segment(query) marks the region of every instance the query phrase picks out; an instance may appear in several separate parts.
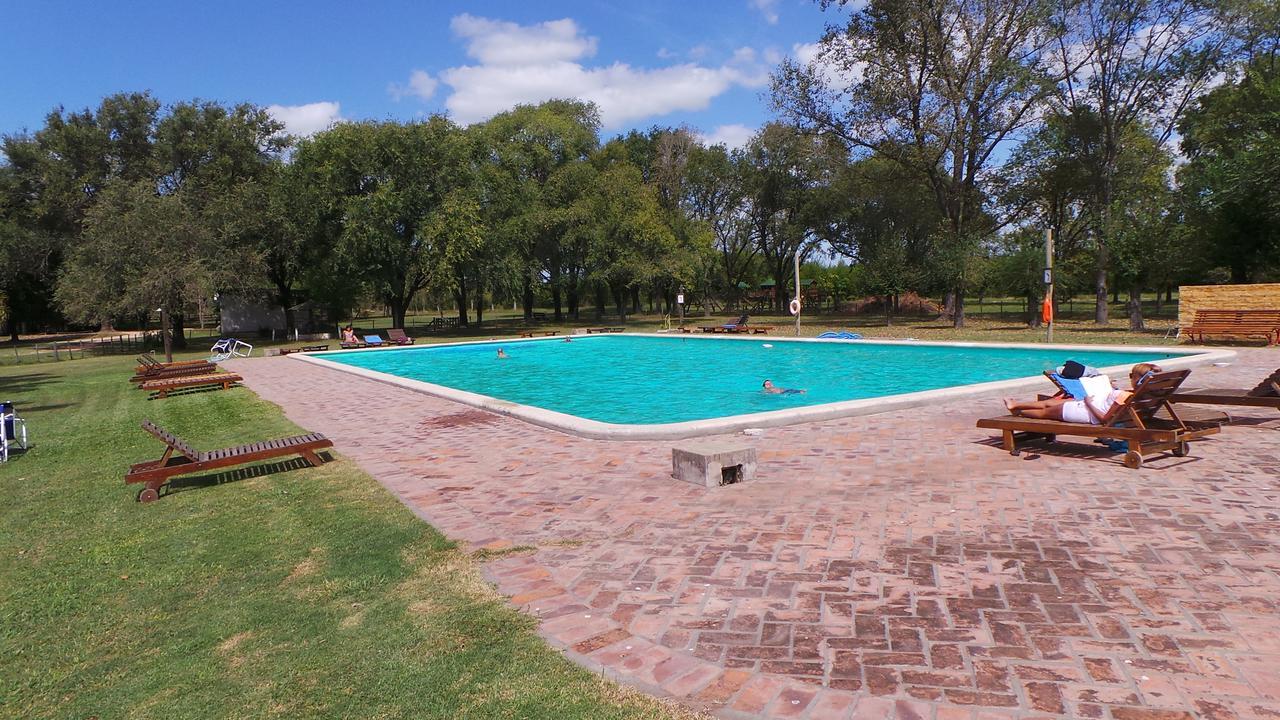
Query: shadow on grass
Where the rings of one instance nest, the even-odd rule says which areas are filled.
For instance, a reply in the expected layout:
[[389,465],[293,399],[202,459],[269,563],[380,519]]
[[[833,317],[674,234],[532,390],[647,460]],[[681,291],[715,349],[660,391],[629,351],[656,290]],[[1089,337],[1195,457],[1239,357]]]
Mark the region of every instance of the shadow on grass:
[[[165,397],[159,396],[157,391],[152,390],[147,400],[161,400],[167,397],[177,397],[208,392],[220,391],[224,389],[220,384],[218,385],[200,386],[168,390]],[[241,383],[233,383],[229,389],[242,387]]]
[[[302,457],[286,459],[213,473],[176,478],[170,481],[164,488],[163,496],[261,477],[314,467]],[[320,452],[319,456],[325,465],[334,461],[330,452]]]
[[53,381],[54,377],[48,373],[39,372],[18,375],[4,376],[0,385],[1,391],[6,397],[0,397],[0,400],[7,400],[9,395],[28,392],[39,386]]

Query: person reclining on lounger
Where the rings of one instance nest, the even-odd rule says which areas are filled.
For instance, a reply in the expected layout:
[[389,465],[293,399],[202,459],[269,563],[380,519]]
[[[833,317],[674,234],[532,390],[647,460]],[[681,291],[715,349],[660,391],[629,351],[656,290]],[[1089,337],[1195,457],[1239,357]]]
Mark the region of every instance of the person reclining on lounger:
[[341,330],[341,344],[360,344],[361,342],[355,333],[352,325],[349,325]]
[[[1020,403],[1011,398],[1005,398],[1005,405],[1012,415],[1036,419],[1047,419],[1086,424],[1099,425],[1107,423],[1115,411],[1122,407],[1132,393],[1116,388],[1114,382],[1105,376],[1099,375],[1086,385],[1086,390],[1093,389],[1084,399],[1061,396],[1040,400]],[[1135,389],[1150,376],[1161,371],[1159,367],[1150,363],[1141,363],[1134,366],[1129,373],[1131,386]]]

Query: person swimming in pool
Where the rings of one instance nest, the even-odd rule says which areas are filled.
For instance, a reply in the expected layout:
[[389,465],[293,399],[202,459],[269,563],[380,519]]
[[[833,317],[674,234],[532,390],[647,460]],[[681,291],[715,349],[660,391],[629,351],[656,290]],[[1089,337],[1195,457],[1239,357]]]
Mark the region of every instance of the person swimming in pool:
[[762,387],[764,392],[768,394],[802,394],[807,391],[803,389],[783,388],[774,385],[771,380],[766,379],[763,383]]
[[497,359],[508,359],[509,356],[506,354],[503,348],[498,348],[497,353]]

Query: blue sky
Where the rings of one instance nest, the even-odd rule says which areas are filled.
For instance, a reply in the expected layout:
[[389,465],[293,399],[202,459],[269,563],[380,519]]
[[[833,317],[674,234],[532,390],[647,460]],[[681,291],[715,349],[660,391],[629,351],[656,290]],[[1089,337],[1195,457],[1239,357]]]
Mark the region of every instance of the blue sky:
[[39,129],[50,109],[95,107],[102,96],[120,91],[150,90],[164,103],[195,98],[266,105],[296,133],[311,133],[338,119],[408,119],[445,111],[465,125],[520,103],[555,97],[582,97],[599,103],[606,136],[656,124],[692,126],[710,140],[738,144],[770,117],[766,96],[768,74],[782,56],[806,54],[805,45],[817,42],[826,23],[840,20],[833,10],[824,13],[810,0],[648,0],[440,2],[173,2],[41,2],[1,0],[4,26],[0,57],[0,134]]

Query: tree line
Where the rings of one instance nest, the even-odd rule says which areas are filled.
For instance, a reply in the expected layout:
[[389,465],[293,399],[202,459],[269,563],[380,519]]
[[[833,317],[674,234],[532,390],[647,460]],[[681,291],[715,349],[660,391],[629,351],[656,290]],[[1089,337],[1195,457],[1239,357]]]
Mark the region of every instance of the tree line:
[[0,298],[11,337],[22,324],[108,325],[141,322],[156,308],[167,309],[179,337],[188,312],[222,292],[255,296],[283,309],[292,329],[292,309],[305,297],[337,319],[369,304],[386,307],[397,326],[424,296],[455,308],[460,324],[479,323],[492,303],[552,308],[556,320],[603,312],[673,311],[678,292],[708,310],[772,280],[774,308],[785,311],[795,256],[832,296],[896,298],[907,291],[942,298],[956,327],[964,324],[964,298],[975,292],[1020,296],[1032,309],[1041,297],[1042,231],[1055,232],[1059,289],[1096,294],[1096,321],[1106,323],[1112,293],[1126,293],[1131,327],[1142,328],[1141,293],[1187,282],[1250,282],[1276,278],[1280,260],[1280,126],[1280,9],[1255,0],[872,0],[846,8],[848,22],[828,29],[813,63],[783,62],[774,75],[772,97],[778,116],[740,149],[704,145],[689,128],[656,127],[603,140],[595,106],[569,99],[519,107],[465,128],[440,115],[413,122],[344,122],[308,138],[292,138],[262,107],[193,101],[165,105],[147,92],[106,97],[96,109],[51,111],[39,130],[5,135],[0,173]]

